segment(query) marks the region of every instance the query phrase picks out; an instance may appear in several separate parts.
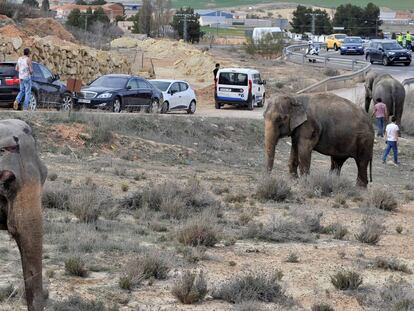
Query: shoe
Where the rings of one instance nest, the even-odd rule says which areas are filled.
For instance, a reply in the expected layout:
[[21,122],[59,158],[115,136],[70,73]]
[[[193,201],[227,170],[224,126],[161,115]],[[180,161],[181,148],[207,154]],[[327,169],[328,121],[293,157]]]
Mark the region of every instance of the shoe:
[[398,162],[399,163],[393,162],[393,165],[397,167],[400,166],[400,163]]
[[13,108],[14,110],[18,110],[19,106],[19,103],[15,100],[13,104]]
[[382,164],[386,164],[386,161],[382,161]]

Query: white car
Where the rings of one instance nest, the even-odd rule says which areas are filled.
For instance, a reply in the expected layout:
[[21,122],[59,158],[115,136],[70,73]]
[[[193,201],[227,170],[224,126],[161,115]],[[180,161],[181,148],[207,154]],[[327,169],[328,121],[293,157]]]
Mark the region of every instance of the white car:
[[166,113],[172,111],[185,110],[189,114],[195,113],[196,109],[196,102],[197,104],[196,96],[194,91],[191,87],[186,81],[178,80],[164,80],[157,79],[148,81],[157,88],[162,91],[164,100],[161,106],[160,113]]

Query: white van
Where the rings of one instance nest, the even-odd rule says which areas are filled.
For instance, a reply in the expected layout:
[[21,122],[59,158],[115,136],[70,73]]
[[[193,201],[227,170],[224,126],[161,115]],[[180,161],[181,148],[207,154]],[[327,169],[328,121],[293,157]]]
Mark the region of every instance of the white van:
[[248,108],[248,110],[253,110],[254,106],[263,107],[265,100],[265,81],[261,79],[259,71],[251,69],[237,68],[226,68],[224,69],[220,69],[217,73],[215,91],[215,108],[220,109],[225,104],[244,106]]

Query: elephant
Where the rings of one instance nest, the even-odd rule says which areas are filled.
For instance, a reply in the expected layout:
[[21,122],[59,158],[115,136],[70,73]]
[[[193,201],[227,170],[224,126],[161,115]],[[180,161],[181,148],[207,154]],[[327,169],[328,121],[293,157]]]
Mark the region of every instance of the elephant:
[[39,311],[44,310],[44,303],[42,279],[42,247],[43,241],[41,200],[42,188],[47,176],[47,169],[38,156],[32,130],[28,124],[20,120],[9,119],[0,121],[0,230],[7,230],[15,240],[19,249],[22,264],[27,306],[28,311]]
[[369,72],[365,79],[365,109],[368,113],[371,103],[371,99],[375,100],[380,97],[385,104],[386,104],[389,116],[395,115],[397,124],[400,125],[402,116],[405,97],[405,91],[404,87],[398,80],[394,79],[391,75],[387,74],[381,74],[377,72]]
[[370,165],[370,178],[372,182],[372,162],[374,138],[374,130],[368,116],[362,109],[346,99],[333,94],[318,93],[309,95],[280,95],[271,99],[264,114],[265,124],[265,150],[267,171],[269,172],[273,169],[275,149],[279,139],[287,136],[291,137],[291,149],[289,163],[289,172],[294,177],[299,177],[297,172],[298,166],[301,175],[309,174],[311,159],[311,154],[313,150],[325,155],[331,156],[331,170],[339,174],[344,163],[349,158],[355,158],[358,170],[357,185],[366,188],[368,183],[367,169]]

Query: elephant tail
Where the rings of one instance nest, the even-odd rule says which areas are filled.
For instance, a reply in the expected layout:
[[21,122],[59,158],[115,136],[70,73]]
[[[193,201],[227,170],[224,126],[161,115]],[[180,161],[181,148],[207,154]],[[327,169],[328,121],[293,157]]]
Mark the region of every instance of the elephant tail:
[[369,162],[370,177],[370,182],[373,182],[372,175],[372,157]]

